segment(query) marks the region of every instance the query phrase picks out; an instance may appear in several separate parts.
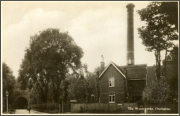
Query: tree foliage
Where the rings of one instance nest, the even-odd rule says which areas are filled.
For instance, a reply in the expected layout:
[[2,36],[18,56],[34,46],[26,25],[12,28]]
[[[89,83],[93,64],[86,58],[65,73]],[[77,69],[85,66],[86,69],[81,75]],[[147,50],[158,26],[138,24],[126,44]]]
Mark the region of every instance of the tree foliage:
[[86,95],[87,91],[86,93],[87,89],[86,88],[87,84],[86,79],[82,78],[73,78],[70,80],[69,93],[69,97],[71,97],[71,99],[76,99],[77,101],[77,102],[81,103],[85,103],[86,102],[86,98],[87,96]]
[[176,103],[178,100],[178,96],[177,98],[178,91],[177,82],[174,81],[176,80],[170,80],[166,78],[161,78],[159,79],[154,81],[145,88],[143,92],[143,101],[146,103],[171,103],[175,101]]
[[92,102],[92,100],[91,95],[94,94],[95,96],[96,92],[96,80],[97,76],[96,73],[92,73],[88,71],[88,65],[86,64],[82,64],[81,69],[80,69],[78,74],[80,75],[68,75],[67,81],[69,82],[68,91],[68,98],[69,100],[76,99],[77,101],[78,102],[83,103],[87,102],[86,103]]
[[49,87],[51,84],[51,90],[53,94],[52,94],[54,101],[59,102],[59,98],[61,94],[60,87],[61,81],[65,79],[66,78],[66,74],[71,70],[75,71],[80,67],[81,63],[81,59],[83,55],[83,52],[81,48],[76,44],[71,36],[66,33],[61,32],[57,29],[46,29],[31,37],[30,40],[30,46],[25,51],[25,55],[21,65],[21,67],[19,71],[19,75],[18,79],[24,89],[28,86],[28,81],[31,77],[33,84],[35,84],[39,94],[40,94],[41,98],[43,102],[47,102],[47,95],[49,91]]
[[143,10],[138,10],[138,12],[140,15],[141,20],[144,21],[148,22],[152,20],[151,19],[155,16],[160,15],[158,16],[162,16],[164,17],[164,21],[165,20],[169,23],[171,24],[169,25],[174,25],[177,30],[178,28],[178,2],[151,2],[147,7],[142,9]]
[[9,66],[5,63],[3,61],[2,68],[2,76],[3,86],[1,87],[3,87],[2,91],[3,95],[3,102],[5,103],[4,99],[5,101],[6,99],[6,93],[5,95],[6,89],[9,93],[9,97],[8,95],[9,103],[10,104],[14,103],[13,102],[14,92],[15,78],[13,75],[13,73]]
[[[177,10],[177,2],[167,2],[169,3],[161,2],[152,2],[145,8],[137,11],[140,16],[141,20],[146,22],[146,26],[141,26],[143,27],[138,28],[138,31],[142,40],[142,44],[146,46],[146,50],[151,52],[153,51],[155,52],[156,64],[157,70],[156,75],[157,73],[157,78],[160,78],[161,60],[161,51],[165,50],[167,52],[170,47],[171,49],[174,45],[173,42],[174,40],[178,40],[177,29],[177,15],[178,17]],[[171,10],[167,9],[169,6]],[[173,19],[172,17],[173,15]]]

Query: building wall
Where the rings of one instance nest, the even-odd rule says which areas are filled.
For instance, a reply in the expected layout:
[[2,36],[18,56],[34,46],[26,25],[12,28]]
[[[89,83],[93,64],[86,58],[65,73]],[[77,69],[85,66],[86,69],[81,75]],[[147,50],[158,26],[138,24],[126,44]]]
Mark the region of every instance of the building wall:
[[147,66],[143,64],[141,65],[137,65],[129,66],[125,69],[127,69],[126,77],[127,75],[128,81],[128,85],[127,83],[128,87],[129,97],[138,97],[136,96],[141,97],[142,95],[142,93],[144,89],[146,86],[147,69]]
[[152,81],[156,80],[155,72],[156,73],[155,71],[156,67],[154,66],[148,66],[147,69],[147,85],[151,84]]
[[164,72],[167,78],[178,78],[178,73],[179,69],[178,71],[179,66],[178,68],[179,64],[178,66],[179,62],[178,63],[179,56],[178,58],[179,54],[178,49],[180,48],[174,47],[173,49],[168,56],[171,58],[169,60],[167,56],[167,58],[166,61],[167,59],[166,63],[163,64],[167,66],[163,67],[166,69],[165,72]]
[[129,80],[128,83],[129,96],[132,97],[138,96],[141,97],[142,95],[142,93],[144,89],[146,86],[146,80]]
[[145,79],[146,78],[147,70],[147,66],[145,65],[134,65],[130,67],[129,65],[126,69],[127,69],[127,75],[128,79]]
[[[126,91],[125,78],[116,70],[114,66],[110,65],[108,69],[106,71],[100,78],[99,82],[100,90],[100,102],[103,103],[109,103],[109,94],[115,94],[115,103],[122,103],[126,101]],[[115,79],[115,87],[109,87],[109,79],[112,75]]]
[[174,61],[167,61],[166,64],[166,70],[165,74],[166,72],[166,77],[169,78],[178,78],[178,62]]

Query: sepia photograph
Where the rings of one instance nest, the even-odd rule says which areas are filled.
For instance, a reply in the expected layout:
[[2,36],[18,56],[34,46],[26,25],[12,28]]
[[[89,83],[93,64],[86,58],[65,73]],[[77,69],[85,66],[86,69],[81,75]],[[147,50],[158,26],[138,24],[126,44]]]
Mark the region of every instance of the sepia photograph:
[[73,1],[1,1],[1,115],[60,115],[98,115],[102,114],[109,115],[125,115],[129,114],[137,115],[141,114],[145,115],[164,114],[179,114],[179,88],[179,28],[179,1],[173,1],[169,2],[165,1]]

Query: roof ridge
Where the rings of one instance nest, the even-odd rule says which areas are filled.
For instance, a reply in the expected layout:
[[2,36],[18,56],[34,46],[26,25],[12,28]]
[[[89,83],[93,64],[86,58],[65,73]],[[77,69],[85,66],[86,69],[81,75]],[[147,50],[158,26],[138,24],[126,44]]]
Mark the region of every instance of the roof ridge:
[[101,77],[111,64],[115,67],[116,71],[117,69],[119,73],[123,75],[124,78],[126,78],[126,76],[124,74],[115,63],[111,61],[107,66],[104,71],[100,74],[99,79]]

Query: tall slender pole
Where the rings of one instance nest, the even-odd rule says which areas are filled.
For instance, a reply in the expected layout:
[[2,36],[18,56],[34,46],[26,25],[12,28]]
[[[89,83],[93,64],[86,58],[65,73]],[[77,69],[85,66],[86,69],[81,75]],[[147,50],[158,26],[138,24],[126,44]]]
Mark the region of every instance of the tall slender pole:
[[62,113],[64,113],[63,100],[62,102]]
[[29,89],[29,106],[28,107],[30,113],[30,87]]
[[7,103],[7,114],[8,112],[8,96],[6,96],[7,98],[6,97]]
[[59,114],[60,112],[60,102],[59,104]]
[[5,95],[6,93],[6,99],[7,101],[6,100],[7,106],[7,114],[8,112],[8,97],[9,93],[6,89]]

